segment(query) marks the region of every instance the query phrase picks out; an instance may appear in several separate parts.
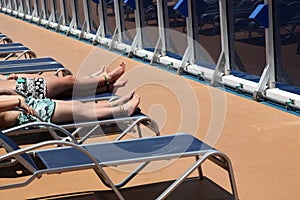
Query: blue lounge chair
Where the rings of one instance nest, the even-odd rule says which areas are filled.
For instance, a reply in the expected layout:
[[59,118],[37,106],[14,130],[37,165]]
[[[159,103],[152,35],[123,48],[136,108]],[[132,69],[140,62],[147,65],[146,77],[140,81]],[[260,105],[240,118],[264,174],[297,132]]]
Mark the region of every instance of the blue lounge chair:
[[[141,136],[140,124],[148,128],[152,131],[154,131],[156,135],[159,135],[159,130],[158,126],[155,121],[148,116],[140,113],[131,117],[112,118],[99,121],[88,122],[72,123],[65,124],[61,125],[63,127],[69,129],[67,130],[73,129],[73,135],[77,135],[83,129],[88,127],[92,129],[87,132],[87,134],[85,130],[80,142],[84,142],[87,138],[93,134],[95,130],[102,126],[110,124],[117,124],[121,131],[120,136],[116,139],[120,139],[131,131],[136,127],[137,127],[139,135]],[[49,71],[55,71],[55,75],[62,71],[65,74],[71,74],[71,72],[66,69],[58,62],[51,58],[33,58],[35,59],[12,60],[0,61],[0,73],[4,74],[17,73],[32,73],[36,72],[41,73]],[[111,93],[106,93],[104,94],[97,94],[90,96],[86,96],[74,97],[62,100],[76,100],[84,102],[93,101],[107,100],[111,101],[120,97]],[[52,134],[55,139],[64,139],[55,134]],[[24,131],[30,133],[34,132],[36,131],[31,129]],[[14,130],[12,134],[18,134],[19,131]],[[45,132],[41,129],[35,129],[39,132]]]
[[[101,136],[114,133],[118,135],[115,140],[120,140],[128,134],[133,132],[137,132],[138,137],[143,137],[141,126],[145,127],[152,132],[157,136],[160,135],[159,127],[154,119],[142,113],[137,113],[132,116],[122,116],[114,118],[110,118],[98,120],[82,122],[74,122],[59,124],[60,127],[64,129],[69,131],[73,138],[76,138],[77,142],[81,144],[85,142],[89,138],[93,136]],[[45,122],[43,122],[41,118],[39,122],[35,122],[22,125],[2,130],[7,136],[16,136],[28,134],[38,134],[43,135],[47,138],[50,134],[53,139],[62,140],[69,140],[68,135],[63,134],[62,136],[58,129],[58,131],[49,128]],[[56,127],[59,125],[55,125],[50,123],[48,124],[52,127]]]
[[[53,76],[54,75],[58,76],[61,72],[62,76],[64,76],[68,75],[72,75],[72,73],[69,69],[65,68],[62,64],[50,57],[46,57],[42,58],[23,59],[19,60],[8,60],[0,61],[0,74],[7,75],[13,73],[34,73],[41,74],[45,72],[54,72]],[[83,102],[107,100],[111,101],[116,99],[120,97],[112,93],[104,93],[102,94],[98,94],[87,96],[83,96],[68,98],[64,98],[61,100],[78,100]]]
[[[63,76],[68,75],[72,75],[72,72],[68,69],[63,66],[63,65],[52,58],[48,57],[43,57],[45,58],[34,58],[30,59],[14,60],[6,60],[0,61],[0,74],[6,75],[14,73],[36,73],[41,74],[45,72],[54,72],[54,74],[52,75],[58,76],[61,72]],[[113,100],[119,98],[118,96],[112,93],[104,93],[102,94],[96,94],[92,96],[75,97],[69,98],[65,98],[62,100],[78,100],[84,102],[92,101],[97,100],[97,101],[104,100]]]
[[60,72],[64,75],[72,75],[72,72],[63,66],[63,65],[52,58],[48,57],[44,57],[46,58],[34,58],[30,59],[14,60],[6,60],[0,61],[0,73],[6,75],[4,74],[19,73],[36,73],[41,74],[45,72],[54,72],[54,75],[58,75]]
[[[58,76],[61,72],[62,76],[68,75],[72,75],[72,72],[63,66],[63,65],[52,58],[48,57],[47,57],[42,58],[23,59],[19,60],[8,60],[0,61],[0,74],[7,75],[13,73],[34,73],[41,74],[45,72],[54,72],[54,75]],[[92,101],[97,100],[97,101],[104,100],[109,100],[111,101],[116,99],[120,97],[112,93],[104,93],[102,94],[97,94],[89,96],[84,96],[68,98],[64,98],[61,100],[78,100],[84,102]]]
[[35,53],[31,50],[28,48],[24,46],[20,43],[8,43],[6,44],[0,44],[0,56],[4,57],[4,60],[7,60],[13,57],[16,57],[16,59],[20,59],[22,57],[27,58],[35,58],[37,57]]
[[12,39],[3,34],[0,34],[0,43],[12,43],[13,42]]
[[[209,146],[191,135],[182,133],[173,135],[118,141],[106,143],[97,143],[84,145],[80,145],[63,141],[49,141],[40,143],[21,149],[11,140],[0,131],[0,139],[2,146],[9,152],[0,157],[1,177],[14,177],[13,179],[23,176],[30,176],[25,181],[12,184],[2,185],[0,189],[6,189],[20,187],[30,184],[36,178],[40,178],[45,174],[60,174],[66,172],[93,169],[102,182],[108,187],[111,188],[119,199],[124,199],[119,189],[125,185],[131,180],[144,168],[151,162],[155,161],[176,159],[189,157],[196,158],[196,161],[191,165],[189,169],[155,199],[164,199],[170,195],[193,171],[198,170],[200,181],[203,176],[201,164],[208,159],[228,172],[234,199],[238,199],[237,191],[231,163],[230,159],[223,153]],[[132,171],[132,173],[121,182],[116,185],[112,180],[104,168],[131,164],[140,163],[139,167]],[[58,145],[63,147],[50,148],[49,145]]]

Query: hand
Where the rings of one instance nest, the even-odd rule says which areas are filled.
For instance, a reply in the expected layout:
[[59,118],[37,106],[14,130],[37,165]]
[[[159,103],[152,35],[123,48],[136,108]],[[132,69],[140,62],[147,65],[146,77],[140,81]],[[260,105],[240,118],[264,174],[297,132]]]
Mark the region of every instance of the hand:
[[19,103],[18,107],[23,109],[29,114],[35,116],[37,115],[37,113],[34,109],[27,105],[24,98],[19,98],[20,103]]
[[16,74],[9,74],[7,78],[7,80],[17,80],[18,79],[18,75]]

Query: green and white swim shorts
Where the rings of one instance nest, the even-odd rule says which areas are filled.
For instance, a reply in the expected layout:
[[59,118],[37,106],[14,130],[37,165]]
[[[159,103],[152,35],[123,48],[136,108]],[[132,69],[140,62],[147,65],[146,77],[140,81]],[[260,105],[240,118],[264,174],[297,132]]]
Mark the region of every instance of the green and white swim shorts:
[[[38,116],[45,122],[51,122],[51,119],[53,115],[55,109],[56,103],[50,99],[47,98],[43,99],[26,98],[26,102],[28,106],[32,107],[37,113]],[[27,124],[25,123],[32,122],[36,122],[41,121],[35,117],[32,116],[21,112],[18,117],[16,125]]]

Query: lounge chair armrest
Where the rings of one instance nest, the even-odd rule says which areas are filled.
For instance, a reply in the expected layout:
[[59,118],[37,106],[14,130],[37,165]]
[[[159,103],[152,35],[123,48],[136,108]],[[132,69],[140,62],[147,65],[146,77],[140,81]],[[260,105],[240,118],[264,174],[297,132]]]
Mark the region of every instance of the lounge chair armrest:
[[70,138],[72,142],[76,143],[74,144],[78,144],[78,143],[74,136],[67,130],[57,125],[51,123],[45,122],[32,122],[30,123],[21,125],[11,128],[4,130],[2,130],[3,133],[8,134],[13,132],[30,128],[39,127],[43,127],[47,128],[49,132],[56,130],[57,130],[66,135],[66,137]]
[[[34,151],[33,150],[41,148],[47,146],[52,145],[65,146],[63,147],[67,146],[71,147],[80,151],[90,158],[100,170],[101,167],[98,162],[96,158],[92,155],[85,149],[79,145],[73,143],[60,140],[51,140],[49,141],[41,142],[27,147],[9,152],[2,156],[0,156],[0,162],[7,159],[20,155],[24,153],[34,153]],[[57,148],[59,148],[58,146]]]
[[26,59],[26,55],[29,55],[29,58],[36,58],[37,57],[36,53],[30,50],[27,50],[25,51],[19,55],[16,59],[19,60],[23,55]]

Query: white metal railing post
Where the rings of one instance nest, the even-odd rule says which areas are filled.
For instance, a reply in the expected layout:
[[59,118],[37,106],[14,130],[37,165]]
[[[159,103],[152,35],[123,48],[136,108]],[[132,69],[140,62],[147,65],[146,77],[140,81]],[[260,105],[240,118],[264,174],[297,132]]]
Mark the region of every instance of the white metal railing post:
[[73,24],[72,28],[78,29],[77,28],[78,24],[76,23],[78,22],[77,18],[76,9],[77,9],[75,4],[75,0],[71,0],[71,4],[72,14],[72,18]]
[[178,74],[180,74],[185,70],[186,70],[187,65],[193,65],[195,62],[195,48],[196,36],[195,29],[198,30],[198,24],[197,13],[194,12],[197,2],[193,0],[187,0],[188,6],[188,16],[186,17],[187,37],[187,48],[185,52],[181,61],[181,64],[177,71]]
[[266,53],[266,65],[260,79],[257,87],[253,94],[253,99],[255,100],[259,100],[262,96],[267,86],[268,89],[276,87],[275,86],[275,66],[274,49],[275,51],[274,42],[274,33],[273,12],[273,3],[275,3],[271,0],[265,0],[264,3],[268,5],[268,28],[265,28],[265,33]]
[[106,9],[104,0],[99,0],[99,5],[98,9],[99,13],[100,27],[101,25],[100,31],[101,37],[105,37],[106,31],[106,24],[107,20]]
[[49,27],[51,22],[55,21],[56,16],[55,15],[55,11],[54,0],[50,0],[50,3],[51,13],[48,19],[48,23],[46,24],[46,28],[48,28]]
[[[86,0],[82,0],[83,10],[84,19],[82,25],[81,30],[78,36],[79,39],[83,38],[85,33],[90,33],[90,26],[89,15],[88,2]],[[78,17],[76,14],[77,18],[78,20]],[[78,15],[78,12],[77,13]]]
[[60,0],[59,2],[60,8],[60,15],[57,22],[57,26],[55,28],[56,31],[60,30],[62,25],[65,25],[65,12],[66,14],[65,9],[65,4],[64,0]]
[[64,25],[66,24],[66,18],[65,3],[67,3],[63,0],[60,0],[61,15],[60,23],[61,21],[61,23],[59,24]]
[[12,4],[11,0],[9,0],[6,6],[6,12],[7,14],[9,9],[12,13]]
[[69,35],[71,33],[72,29],[77,29],[77,18],[76,9],[77,9],[75,4],[75,0],[71,0],[72,17],[72,19],[66,32],[66,35]]
[[6,9],[7,8],[6,3],[6,1],[2,0],[1,0],[2,4],[1,2],[1,9],[3,12],[5,8]]
[[266,35],[266,47],[267,55],[266,60],[268,64],[269,64],[271,68],[270,71],[270,75],[268,85],[269,88],[274,88],[275,86],[275,56],[274,49],[275,51],[274,42],[274,31],[273,12],[273,6],[274,2],[271,0],[265,0],[266,3],[267,1],[268,7],[268,13],[269,27],[270,28],[266,29],[267,34]]
[[34,10],[32,10],[31,1],[30,0],[26,0],[27,8],[27,13],[26,13],[29,18],[31,18],[33,14]]
[[18,7],[17,0],[13,0],[13,2],[14,6],[13,11],[17,11],[18,9]]
[[8,13],[12,15],[13,14],[14,6],[13,1],[11,0],[7,1],[10,2],[8,4],[9,8],[5,11]]
[[31,19],[32,21],[33,17],[38,17],[38,11],[37,0],[34,1],[34,6],[33,4],[34,8],[31,14]]
[[139,0],[135,0],[135,6],[136,8],[134,12],[135,14],[135,20],[136,30],[136,34],[130,49],[128,55],[128,57],[132,57],[134,51],[142,49],[142,29],[144,26],[144,20],[141,20],[141,18],[144,14],[143,7],[143,2],[142,2]]
[[95,45],[96,45],[100,37],[102,38],[105,37],[105,29],[107,20],[105,20],[106,18],[106,11],[104,6],[105,4],[104,0],[99,0],[99,5],[97,6],[98,8],[99,20],[100,24],[98,28],[95,36],[92,43]]
[[166,39],[166,30],[165,18],[166,18],[168,14],[165,10],[167,7],[167,1],[165,0],[158,0],[156,1],[157,5],[157,12],[159,36],[158,40],[156,44],[153,56],[151,62],[151,64],[158,61],[158,57],[161,56],[165,56],[167,51],[166,44],[167,40]]
[[24,17],[25,19],[27,15],[31,15],[31,9],[29,0],[26,0],[25,4],[26,3],[24,10]]
[[48,21],[52,21],[51,22],[56,20],[55,11],[56,13],[55,9],[54,0],[50,0],[51,11],[51,15],[53,15],[53,17],[51,18],[52,19]]
[[85,31],[88,33],[90,33],[90,26],[91,28],[90,23],[89,16],[90,12],[89,14],[88,2],[85,0],[81,0],[83,1],[84,17],[84,23],[86,23],[86,26]]
[[43,19],[46,19],[46,8],[45,1],[44,0],[40,0],[41,4],[42,12],[40,17]]
[[17,15],[20,16],[21,12],[22,13],[25,15],[24,9],[23,0],[19,0],[18,13]]
[[[38,13],[39,13],[36,17],[39,19],[35,22],[38,24],[40,24],[43,18],[44,20],[45,18],[45,5],[43,0],[36,0],[37,8],[36,6],[37,12]],[[42,8],[41,9],[41,10],[38,9]]]
[[191,0],[188,0],[188,8],[189,16],[187,19],[187,33],[188,39],[187,37],[188,46],[190,50],[190,55],[189,60],[188,60],[190,64],[194,64],[195,60],[195,45],[194,47],[195,41],[195,36],[194,31],[195,27],[193,25],[195,20],[199,21],[195,18],[197,18],[197,14],[192,11],[194,11],[193,6],[195,6],[195,1]]
[[112,37],[112,41],[110,45],[109,50],[113,50],[111,49],[115,48],[116,43],[121,43],[123,41],[123,37],[122,33],[124,29],[123,16],[124,16],[123,11],[123,2],[122,4],[120,0],[114,0],[114,6],[115,18],[116,26]]
[[143,24],[145,23],[144,20],[144,8],[143,10],[144,4],[142,3],[138,0],[136,0],[136,7],[139,9],[135,11],[135,17],[136,23],[135,21],[136,29],[136,33],[139,39],[137,43],[137,47],[138,49],[142,49],[143,44],[142,39],[142,27],[143,29],[145,25]]
[[216,86],[220,84],[221,84],[222,74],[228,75],[230,70],[230,66],[229,59],[230,61],[229,48],[229,44],[228,23],[228,17],[227,8],[228,4],[227,0],[219,0],[220,23],[221,46],[221,51],[215,70],[211,81],[211,85]]

